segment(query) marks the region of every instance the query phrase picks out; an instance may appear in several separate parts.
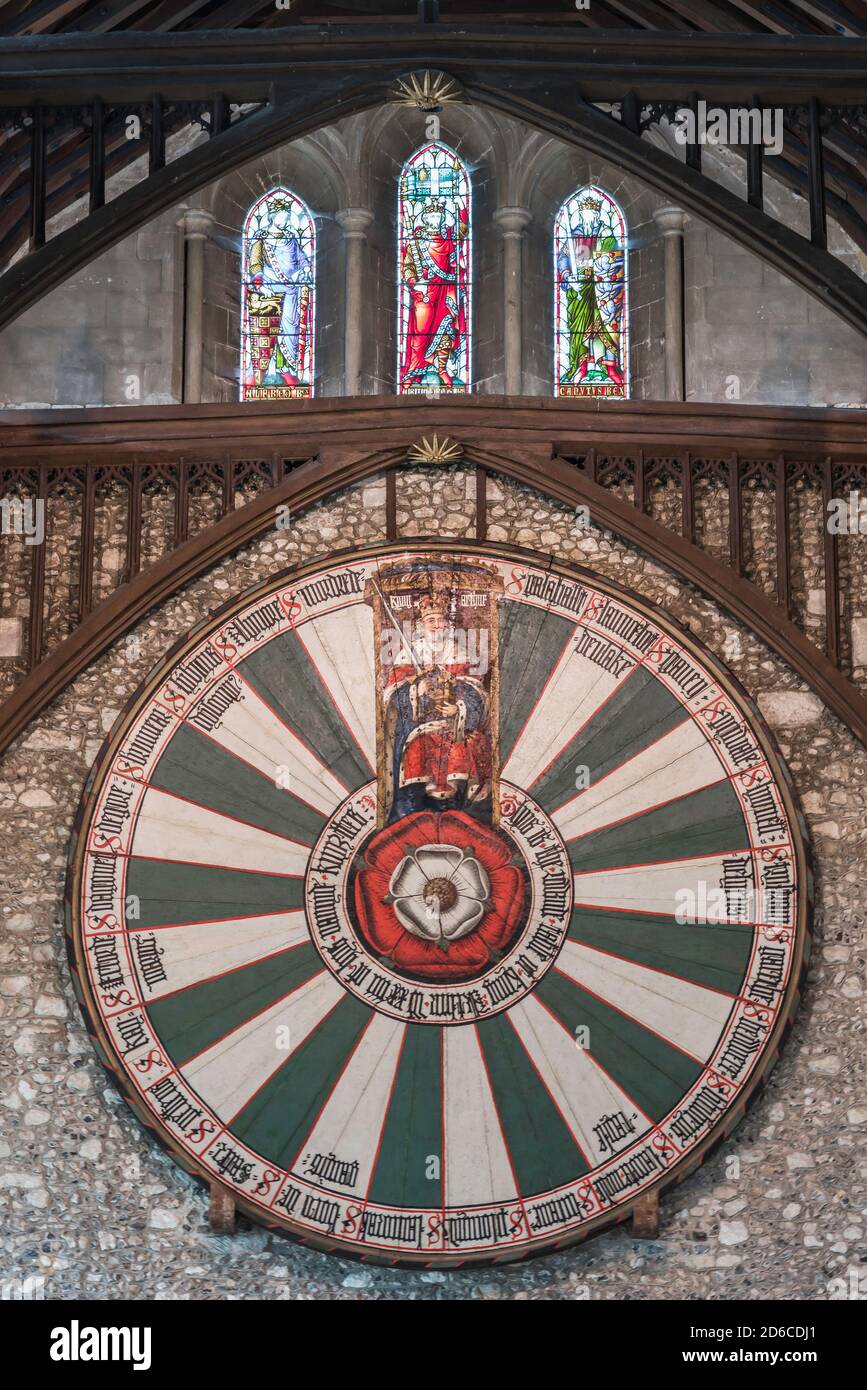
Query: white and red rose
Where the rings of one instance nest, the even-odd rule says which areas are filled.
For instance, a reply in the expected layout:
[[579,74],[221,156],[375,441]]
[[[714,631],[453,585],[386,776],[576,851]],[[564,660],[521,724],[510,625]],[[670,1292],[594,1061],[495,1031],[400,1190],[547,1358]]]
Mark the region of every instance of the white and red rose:
[[390,960],[396,968],[424,980],[443,982],[470,977],[498,959],[514,934],[524,901],[524,878],[513,862],[510,844],[500,833],[460,811],[437,813],[423,811],[411,815],[380,831],[365,850],[365,865],[355,877],[355,906],[362,933],[375,953]]

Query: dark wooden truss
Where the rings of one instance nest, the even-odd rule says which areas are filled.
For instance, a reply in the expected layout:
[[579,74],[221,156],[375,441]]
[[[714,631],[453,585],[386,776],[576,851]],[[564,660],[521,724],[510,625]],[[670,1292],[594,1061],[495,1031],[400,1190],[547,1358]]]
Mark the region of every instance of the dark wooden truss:
[[499,0],[380,0],[294,0],[290,10],[276,10],[272,0],[132,0],[94,3],[90,0],[4,0],[0,5],[0,33],[11,34],[130,30],[177,32],[200,28],[256,26],[274,28],[297,23],[317,25],[368,21],[414,22],[421,15],[429,21],[471,22],[486,19],[501,22],[570,23],[588,28],[704,32],[857,35],[867,23],[865,0],[595,0],[587,11],[576,11],[574,0],[542,0],[538,7],[525,0],[506,6]]
[[[866,744],[867,698],[851,677],[850,626],[858,611],[860,536],[832,535],[824,525],[829,499],[867,491],[867,444],[857,412],[626,402],[578,411],[554,400],[447,398],[435,404],[380,397],[363,400],[21,413],[0,432],[0,496],[46,500],[46,543],[32,547],[19,606],[27,608],[27,656],[18,666],[19,683],[0,708],[0,752],[80,672],[157,605],[241,546],[272,528],[278,504],[287,503],[293,516],[335,491],[368,478],[385,477],[382,540],[398,540],[402,477],[409,449],[426,436],[449,434],[461,447],[460,467],[475,468],[475,529],[486,540],[489,480],[510,479],[571,507],[588,506],[593,524],[614,533],[707,594],[777,653]],[[104,537],[110,512],[121,566],[106,586],[97,535]],[[6,581],[22,586],[21,556],[5,537]],[[812,621],[804,592],[819,583],[824,591],[824,621]],[[757,511],[774,538],[771,548],[755,540]]]
[[[867,331],[867,286],[862,278],[828,248],[827,220],[832,217],[867,250],[867,49],[865,0],[810,0],[784,6],[771,0],[683,0],[593,0],[594,22],[620,15],[604,32],[571,20],[586,13],[546,7],[545,17],[564,21],[540,28],[536,12],[482,22],[491,7],[463,5],[461,23],[450,6],[419,6],[355,5],[354,23],[338,22],[347,8],[304,5],[287,12],[257,4],[146,4],[117,0],[95,6],[37,0],[27,6],[8,0],[0,6],[0,105],[5,116],[0,185],[0,327],[110,245],[221,174],[284,142],[392,98],[398,77],[425,68],[443,69],[461,85],[463,99],[493,108],[614,162],[752,250],[863,333]],[[764,161],[760,147],[746,149],[746,197],[738,197],[703,171],[698,145],[685,163],[650,141],[652,123],[700,97],[718,105],[784,107],[789,132],[783,157]],[[762,188],[764,163],[806,198],[810,235],[799,235],[771,214]],[[146,172],[132,188],[110,198],[105,191],[112,177],[146,152]],[[166,138],[197,123],[211,138],[167,161]],[[51,220],[79,200],[80,216],[64,230],[55,231]],[[139,118],[139,138],[126,139],[129,115]],[[257,24],[256,28],[210,30],[229,24]],[[782,12],[791,12],[789,29],[782,31]]]

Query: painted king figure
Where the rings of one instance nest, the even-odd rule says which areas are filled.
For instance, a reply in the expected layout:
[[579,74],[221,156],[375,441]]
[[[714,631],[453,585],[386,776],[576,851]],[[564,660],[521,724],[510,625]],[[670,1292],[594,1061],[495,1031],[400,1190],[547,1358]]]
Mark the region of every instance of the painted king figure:
[[556,270],[557,282],[557,392],[563,395],[625,396],[626,390],[624,323],[625,311],[624,240],[619,211],[606,195],[590,195],[568,201],[558,217]]
[[466,382],[455,378],[460,369],[467,329],[464,254],[463,245],[468,233],[468,216],[465,208],[459,208],[454,223],[447,226],[445,203],[432,199],[423,208],[415,224],[409,231],[402,257],[401,274],[409,295],[404,355],[400,370],[400,390],[413,386],[423,389],[443,390],[466,389]]
[[250,319],[249,330],[251,362],[247,365],[252,377],[247,387],[291,387],[294,394],[310,394],[311,292],[313,277],[310,259],[305,253],[292,223],[292,210],[289,204],[276,201],[269,208],[270,216],[261,233],[254,236],[250,245],[247,269],[247,309]]
[[423,560],[399,558],[378,567],[365,584],[365,601],[373,607],[375,636],[377,775],[377,823],[381,829],[419,811],[438,813],[462,811],[481,821],[496,823],[499,809],[498,600],[503,593],[503,579],[495,566],[432,554]]
[[491,752],[489,696],[478,651],[467,651],[466,632],[456,630],[450,619],[446,599],[436,594],[420,600],[418,622],[385,675],[385,740],[392,793],[389,822],[418,809],[469,809],[475,805],[491,805]]

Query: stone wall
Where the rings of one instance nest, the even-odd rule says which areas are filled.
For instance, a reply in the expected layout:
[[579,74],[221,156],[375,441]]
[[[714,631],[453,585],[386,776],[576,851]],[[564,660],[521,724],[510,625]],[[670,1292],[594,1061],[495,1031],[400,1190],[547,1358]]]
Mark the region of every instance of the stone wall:
[[864,404],[867,397],[867,352],[859,334],[770,266],[739,247],[714,228],[690,218],[684,238],[686,398],[695,401],[736,401],[799,406]]
[[[804,1001],[770,1085],[739,1132],[663,1203],[661,1233],[655,1241],[634,1240],[624,1227],[575,1249],[509,1270],[441,1273],[371,1269],[313,1253],[247,1225],[233,1238],[209,1233],[206,1197],[129,1117],[92,1051],[72,995],[63,940],[62,896],[68,838],[84,777],[117,713],[166,647],[218,604],[284,565],[385,535],[384,485],[374,480],[312,507],[287,531],[274,530],[174,597],[76,680],[0,762],[0,796],[5,832],[0,938],[0,1030],[2,1034],[0,1199],[5,1276],[43,1275],[48,1298],[150,1298],[667,1299],[827,1299],[863,1260],[865,1177],[863,1137],[867,1114],[862,1089],[865,902],[863,872],[867,826],[867,754],[787,668],[752,636],[668,572],[600,530],[576,530],[572,513],[527,489],[495,479],[488,512],[491,539],[509,540],[586,565],[654,599],[721,657],[758,699],[790,765],[815,840],[817,879],[816,945]],[[443,535],[468,533],[472,493],[461,470],[414,470],[399,475],[398,524]]]
[[183,263],[177,210],[164,214],[109,250],[35,305],[0,336],[0,406],[26,408],[176,403],[182,396],[181,354]]
[[[373,214],[363,250],[362,379],[362,393],[388,393],[394,390],[396,354],[396,184],[404,159],[428,138],[424,114],[392,105],[347,119],[262,157],[209,186],[193,202],[215,218],[205,252],[203,399],[213,401],[238,399],[240,234],[247,208],[274,183],[285,183],[309,203],[318,231],[317,393],[326,396],[343,392],[345,244],[340,214],[359,207]],[[545,395],[551,391],[553,341],[552,238],[554,215],[564,199],[586,182],[597,182],[621,201],[629,231],[632,396],[640,400],[664,397],[664,278],[662,244],[652,213],[667,201],[614,166],[487,110],[456,105],[442,111],[440,138],[457,149],[472,171],[474,224],[474,383],[479,394],[504,390],[502,236],[494,217],[499,208],[524,208],[531,215],[523,244],[523,391]],[[183,400],[184,248],[180,205],[117,245],[46,297],[0,335],[0,407],[156,404]],[[684,240],[686,392],[691,399],[769,404],[864,404],[867,354],[859,336],[803,291],[718,231],[691,217]],[[768,206],[788,225],[803,232],[806,214],[803,201],[767,177]],[[722,151],[706,151],[705,168],[720,182],[742,193],[742,164]],[[830,225],[831,249],[863,275],[864,259],[835,223]],[[134,165],[108,189],[111,197],[142,173]],[[82,212],[78,207],[61,219],[64,226]]]

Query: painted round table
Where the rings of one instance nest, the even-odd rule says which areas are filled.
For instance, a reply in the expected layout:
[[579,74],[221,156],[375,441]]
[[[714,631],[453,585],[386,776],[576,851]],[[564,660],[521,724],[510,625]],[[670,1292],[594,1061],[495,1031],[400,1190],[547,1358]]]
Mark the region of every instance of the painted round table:
[[809,925],[808,851],[787,774],[756,709],[719,663],[652,605],[596,577],[505,546],[449,543],[362,550],[282,575],[233,601],[178,644],[142,686],[108,737],[84,792],[71,848],[68,890],[69,956],[93,1041],[132,1107],[181,1165],[231,1196],[242,1213],[316,1247],[379,1262],[449,1266],[512,1260],[581,1240],[687,1176],[741,1117],[772,1066],[795,1003]]

